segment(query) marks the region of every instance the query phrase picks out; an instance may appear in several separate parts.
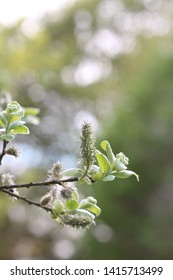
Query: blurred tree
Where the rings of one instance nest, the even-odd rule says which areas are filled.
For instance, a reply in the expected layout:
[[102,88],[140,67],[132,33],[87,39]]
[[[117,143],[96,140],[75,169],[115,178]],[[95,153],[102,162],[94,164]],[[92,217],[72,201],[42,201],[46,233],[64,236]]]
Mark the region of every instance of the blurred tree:
[[[77,146],[75,142],[82,119],[87,119],[92,122],[100,138],[106,138],[112,143],[115,151],[123,151],[131,160],[131,167],[140,174],[140,185],[132,178],[124,182],[117,181],[106,186],[103,184],[93,185],[92,190],[103,210],[98,224],[85,234],[80,231],[76,232],[60,229],[55,224],[47,222],[47,216],[34,209],[29,209],[18,203],[13,205],[3,198],[0,207],[0,258],[48,258],[109,259],[172,259],[173,244],[172,239],[173,221],[172,196],[172,149],[172,66],[173,60],[172,45],[172,1],[163,1],[145,0],[141,1],[104,0],[100,1],[77,1],[73,7],[65,9],[61,14],[55,13],[45,17],[36,26],[37,33],[31,21],[24,20],[9,28],[1,28],[0,41],[0,86],[2,90],[12,91],[13,97],[26,106],[32,104],[40,107],[42,121],[39,129],[31,128],[32,136],[28,142],[21,142],[21,151],[25,151],[20,166],[15,171],[19,181],[22,177],[28,180],[45,178],[45,169],[56,159],[62,160],[68,168],[76,161]],[[6,162],[7,168],[13,168],[14,162]],[[31,192],[31,196],[36,194]]]

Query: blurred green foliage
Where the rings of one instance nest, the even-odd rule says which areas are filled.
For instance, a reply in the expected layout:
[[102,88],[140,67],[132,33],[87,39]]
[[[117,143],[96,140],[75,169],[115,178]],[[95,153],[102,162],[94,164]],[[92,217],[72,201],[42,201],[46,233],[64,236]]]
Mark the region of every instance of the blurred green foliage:
[[[0,199],[0,259],[28,258],[69,259],[173,259],[173,203],[173,168],[173,134],[172,130],[173,122],[172,113],[173,96],[172,92],[173,86],[172,17],[172,8],[171,1],[127,1],[103,0],[101,1],[77,1],[75,5],[66,9],[60,13],[45,16],[39,24],[39,31],[35,34],[25,19],[12,27],[0,29],[0,88],[11,92],[16,100],[25,106],[33,105],[40,108],[42,121],[39,128],[30,127],[31,135],[30,140],[18,140],[24,155],[15,171],[19,182],[45,178],[45,173],[54,160],[62,160],[67,167],[73,167],[79,146],[75,139],[79,134],[80,122],[82,118],[92,120],[99,139],[108,139],[115,153],[121,151],[131,159],[130,165],[140,176],[139,184],[133,177],[124,181],[118,179],[112,182],[104,182],[92,185],[90,189],[84,188],[79,191],[95,196],[103,212],[96,226],[85,232],[62,229],[48,219],[48,215],[37,209],[31,208],[18,202],[11,203],[4,195]],[[11,168],[18,163],[14,160],[5,162],[4,168]],[[37,198],[37,194],[32,190],[29,195]],[[41,188],[38,193],[45,193]]]

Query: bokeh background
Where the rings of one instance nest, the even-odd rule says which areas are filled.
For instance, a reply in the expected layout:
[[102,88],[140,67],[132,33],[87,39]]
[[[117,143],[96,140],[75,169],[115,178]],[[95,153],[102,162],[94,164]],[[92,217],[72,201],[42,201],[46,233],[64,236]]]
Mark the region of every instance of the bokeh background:
[[[55,221],[51,220],[48,213],[19,201],[11,202],[4,193],[0,193],[0,259],[173,259],[173,0],[80,0],[68,3],[57,11],[47,12],[38,19],[24,18],[8,26],[0,25],[0,92],[10,92],[13,99],[25,106],[35,106],[41,108],[39,127],[30,126],[31,136],[18,136],[14,143],[21,149],[20,159],[6,158],[0,172],[12,172],[16,177],[17,183],[46,180],[47,172],[55,161],[59,160],[63,162],[65,168],[74,167],[76,163],[80,144],[79,140],[81,123],[84,119],[92,123],[97,137],[97,146],[103,138],[109,140],[115,153],[122,152],[130,158],[130,169],[141,175],[139,183],[132,177],[127,180],[97,183],[90,187],[80,187],[80,193],[95,196],[102,211],[95,226],[86,231],[61,228]],[[45,188],[20,192],[36,200],[47,190]]]

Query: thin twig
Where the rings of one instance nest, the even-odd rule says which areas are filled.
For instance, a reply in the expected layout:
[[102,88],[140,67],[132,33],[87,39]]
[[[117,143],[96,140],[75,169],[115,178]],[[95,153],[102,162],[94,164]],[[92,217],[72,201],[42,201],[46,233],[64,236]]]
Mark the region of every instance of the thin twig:
[[41,206],[40,203],[37,203],[23,196],[21,196],[12,192],[9,191],[5,189],[1,189],[1,191],[11,196],[12,197],[14,197],[20,200],[22,200],[29,204],[30,205],[34,205],[47,211],[52,212],[51,208],[45,207],[46,206]]
[[2,164],[2,160],[6,153],[6,150],[5,150],[8,143],[8,141],[4,140],[3,139],[3,144],[2,151],[0,155],[0,166]]
[[43,186],[56,185],[54,184],[62,185],[63,187],[63,183],[68,182],[76,182],[78,181],[78,177],[71,177],[71,178],[59,180],[46,181],[42,182],[33,182],[22,184],[6,185],[4,185],[0,186],[0,191],[12,189],[17,188],[15,189],[22,188],[28,188],[38,186]]

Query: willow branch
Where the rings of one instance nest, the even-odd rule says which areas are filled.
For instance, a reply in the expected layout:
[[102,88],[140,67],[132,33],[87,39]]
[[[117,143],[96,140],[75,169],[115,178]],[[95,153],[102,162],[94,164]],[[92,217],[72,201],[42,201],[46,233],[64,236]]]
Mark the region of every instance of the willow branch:
[[41,206],[40,203],[35,202],[23,196],[21,196],[5,189],[1,189],[1,191],[11,196],[12,197],[16,198],[20,200],[22,200],[29,204],[29,205],[33,205],[43,209],[47,211],[52,212],[51,208],[45,207],[46,206]]
[[43,186],[55,185],[56,184],[60,185],[64,187],[63,184],[63,183],[70,182],[76,182],[78,181],[78,177],[71,177],[71,178],[59,180],[55,180],[40,182],[33,182],[22,184],[6,185],[4,185],[0,186],[0,191],[13,189],[16,188],[16,189],[23,188],[28,188],[38,186],[40,187]]
[[[26,197],[20,195],[14,192],[13,193],[13,189],[27,188],[34,187],[39,186],[37,187],[53,185],[57,184],[63,186],[61,187],[65,187],[64,184],[64,183],[69,182],[76,182],[80,179],[77,177],[71,177],[71,178],[59,180],[55,180],[40,182],[32,182],[23,184],[5,185],[0,186],[0,192],[3,192],[9,195],[10,196],[24,201],[30,205],[33,205],[43,209],[47,211],[52,212],[51,208],[45,207],[46,206],[41,206],[40,203],[35,202],[31,200]],[[94,184],[94,181],[93,182]]]
[[2,160],[6,153],[6,150],[5,150],[8,143],[8,141],[4,140],[3,140],[2,153],[1,151],[0,158],[0,166],[2,164]]

